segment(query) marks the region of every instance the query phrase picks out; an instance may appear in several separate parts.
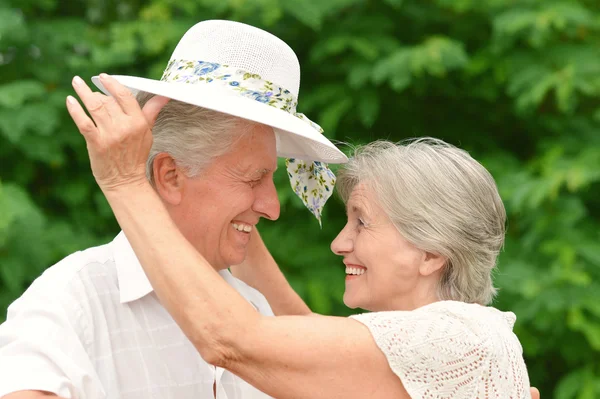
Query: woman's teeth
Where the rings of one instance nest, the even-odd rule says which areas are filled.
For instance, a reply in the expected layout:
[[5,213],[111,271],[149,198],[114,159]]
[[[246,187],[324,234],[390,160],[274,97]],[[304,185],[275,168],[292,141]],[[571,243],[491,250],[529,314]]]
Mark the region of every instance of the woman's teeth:
[[360,268],[346,267],[345,272],[350,275],[361,275],[365,273],[366,271],[366,269]]
[[233,227],[237,230],[241,232],[246,232],[248,233],[252,231],[252,226],[246,224],[242,224],[232,223]]

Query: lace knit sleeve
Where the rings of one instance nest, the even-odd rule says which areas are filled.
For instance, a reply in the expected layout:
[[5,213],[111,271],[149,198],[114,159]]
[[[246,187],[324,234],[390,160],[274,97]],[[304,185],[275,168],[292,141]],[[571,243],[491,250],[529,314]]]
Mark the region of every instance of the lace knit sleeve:
[[511,330],[515,315],[500,312],[494,309],[491,313],[483,310],[489,309],[478,305],[442,303],[411,311],[400,311],[369,313],[351,317],[368,327],[377,345],[385,355],[392,370],[401,380],[412,399],[422,398],[485,399],[507,398],[518,399],[530,398],[528,377],[522,356],[522,348]]

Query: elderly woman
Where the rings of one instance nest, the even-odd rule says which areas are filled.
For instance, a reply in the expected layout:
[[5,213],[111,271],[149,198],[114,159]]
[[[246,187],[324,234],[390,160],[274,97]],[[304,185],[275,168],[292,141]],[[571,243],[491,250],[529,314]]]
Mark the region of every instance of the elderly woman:
[[[344,303],[373,312],[348,318],[321,316],[263,316],[223,281],[208,262],[183,238],[144,175],[144,165],[152,139],[149,124],[137,123],[126,129],[100,120],[98,130],[85,132],[93,172],[154,287],[155,292],[206,361],[231,371],[273,397],[285,398],[530,398],[529,382],[520,343],[511,330],[516,316],[486,306],[494,296],[491,273],[504,240],[505,211],[492,176],[465,152],[438,140],[423,140],[404,145],[376,142],[358,151],[339,176],[339,190],[347,205],[348,223],[332,244],[332,250],[343,257],[347,275]],[[70,100],[69,111],[78,125],[87,121],[82,109]],[[120,88],[114,80],[106,88],[113,94]]]

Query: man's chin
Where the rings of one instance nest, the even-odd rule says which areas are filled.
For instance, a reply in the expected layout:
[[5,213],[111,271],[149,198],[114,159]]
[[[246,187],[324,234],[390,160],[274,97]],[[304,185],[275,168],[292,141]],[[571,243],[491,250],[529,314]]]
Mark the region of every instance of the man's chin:
[[223,266],[219,268],[214,267],[216,268],[214,269],[220,270],[228,268],[232,266],[236,266],[242,264],[246,258],[247,252],[244,247],[244,249],[231,254],[225,258],[225,262],[223,262]]

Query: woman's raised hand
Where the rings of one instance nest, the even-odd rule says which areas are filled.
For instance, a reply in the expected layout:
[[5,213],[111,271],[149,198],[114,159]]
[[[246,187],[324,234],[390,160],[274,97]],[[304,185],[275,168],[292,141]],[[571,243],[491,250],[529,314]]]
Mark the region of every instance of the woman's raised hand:
[[146,183],[145,166],[152,143],[152,127],[160,111],[170,99],[158,96],[154,97],[141,109],[137,101],[130,91],[115,79],[105,74],[100,74],[100,80],[112,97],[91,90],[81,78],[75,77],[72,82],[74,89],[89,112],[91,119],[73,96],[67,96],[67,108],[69,113],[86,141],[93,174],[99,186],[105,193],[123,186],[142,184]]

